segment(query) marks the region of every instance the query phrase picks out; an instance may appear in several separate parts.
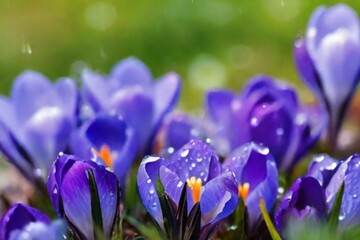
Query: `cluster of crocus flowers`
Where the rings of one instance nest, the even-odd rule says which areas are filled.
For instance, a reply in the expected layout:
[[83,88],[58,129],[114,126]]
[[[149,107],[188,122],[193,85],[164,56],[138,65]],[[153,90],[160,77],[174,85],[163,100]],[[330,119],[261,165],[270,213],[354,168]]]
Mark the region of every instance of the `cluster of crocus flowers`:
[[[167,239],[210,239],[218,230],[221,238],[223,229],[232,231],[234,227],[244,231],[238,238],[262,237],[265,224],[265,236],[278,232],[285,237],[288,225],[309,220],[326,224],[334,214],[339,222],[335,228],[343,229],[360,224],[360,193],[357,183],[360,177],[360,156],[356,154],[339,161],[326,154],[316,155],[310,163],[306,174],[293,175],[298,162],[306,156],[318,142],[327,126],[331,147],[334,147],[350,101],[358,84],[360,69],[360,26],[357,14],[344,4],[329,8],[322,7],[316,10],[310,20],[305,38],[295,42],[295,60],[300,76],[316,95],[321,104],[308,106],[300,103],[297,93],[293,87],[269,76],[258,75],[250,79],[239,94],[226,89],[210,90],[205,97],[204,115],[198,117],[182,112],[171,112],[179,98],[181,81],[175,73],[169,73],[154,81],[147,67],[135,58],[126,59],[117,64],[107,77],[87,69],[80,75],[81,85],[79,90],[72,79],[64,78],[53,84],[39,73],[27,71],[15,80],[10,97],[0,97],[0,151],[32,183],[47,183],[48,196],[59,219],[52,222],[45,213],[21,203],[13,204],[0,220],[0,239],[57,239],[62,235],[77,239],[110,239],[118,237],[121,221],[126,221],[136,229],[136,217],[144,221],[147,228],[150,215]],[[149,215],[138,209],[140,203],[133,209],[127,209],[125,192],[139,194],[142,203]],[[136,180],[127,178],[132,168],[137,174],[137,189],[128,190]],[[138,214],[129,218],[129,212]],[[288,179],[296,179],[292,184]]]

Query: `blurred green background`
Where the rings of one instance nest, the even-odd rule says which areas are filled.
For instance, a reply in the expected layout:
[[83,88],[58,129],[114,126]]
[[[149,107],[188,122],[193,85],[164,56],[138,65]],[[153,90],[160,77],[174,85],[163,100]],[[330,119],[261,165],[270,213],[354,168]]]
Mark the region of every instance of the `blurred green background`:
[[[184,81],[180,107],[186,109],[199,108],[202,104],[204,91],[212,87],[229,87],[238,92],[247,79],[256,73],[263,73],[290,81],[302,91],[302,98],[307,100],[310,95],[297,77],[293,63],[292,52],[293,40],[304,33],[309,17],[314,9],[321,4],[332,5],[338,1],[300,0],[233,0],[229,1],[215,0],[113,0],[102,1],[69,0],[0,0],[0,94],[8,94],[14,77],[26,69],[33,69],[41,72],[53,80],[61,76],[77,76],[85,66],[107,74],[112,66],[120,60],[129,56],[136,56],[147,64],[156,78],[169,71],[177,71]],[[360,0],[345,1],[360,13]]]

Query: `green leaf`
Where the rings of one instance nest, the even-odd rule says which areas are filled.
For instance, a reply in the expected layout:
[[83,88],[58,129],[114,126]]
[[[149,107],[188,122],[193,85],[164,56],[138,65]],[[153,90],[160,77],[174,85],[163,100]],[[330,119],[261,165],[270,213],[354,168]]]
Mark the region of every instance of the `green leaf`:
[[246,219],[247,212],[246,207],[244,202],[241,198],[238,205],[238,206],[235,212],[233,213],[234,223],[227,229],[228,233],[227,239],[236,239],[234,238],[241,239],[245,239]]
[[270,234],[273,240],[281,240],[281,238],[279,234],[275,228],[272,222],[266,209],[264,200],[262,199],[260,199],[260,208],[261,212],[266,224]]
[[340,212],[341,208],[342,201],[344,190],[344,182],[343,182],[340,187],[338,193],[337,193],[335,201],[331,211],[330,212],[328,218],[328,226],[332,231],[336,231],[337,227],[338,227],[339,217]]
[[93,223],[94,229],[94,237],[98,239],[102,237],[103,229],[103,225],[102,214],[99,196],[98,194],[98,190],[94,175],[92,169],[87,170],[87,171],[89,182],[90,193],[91,199],[91,210]]
[[187,217],[187,207],[188,209],[187,200],[187,184],[184,184],[184,186],[182,190],[179,202],[179,204],[176,215],[176,219],[178,220],[179,224],[179,238],[182,239],[185,233]]
[[148,239],[163,239],[159,232],[155,228],[151,226],[151,227],[146,226],[146,225],[139,221],[135,218],[129,215],[125,215],[124,218],[127,222],[138,230],[141,235]]
[[187,219],[186,227],[185,229],[185,233],[183,237],[183,240],[195,240],[199,239],[200,234],[201,220],[201,213],[200,204],[199,202],[195,204],[191,210]]
[[164,226],[168,239],[177,239],[178,233],[178,225],[175,213],[175,210],[171,201],[172,201],[168,196],[166,193],[159,198],[163,217],[163,222]]

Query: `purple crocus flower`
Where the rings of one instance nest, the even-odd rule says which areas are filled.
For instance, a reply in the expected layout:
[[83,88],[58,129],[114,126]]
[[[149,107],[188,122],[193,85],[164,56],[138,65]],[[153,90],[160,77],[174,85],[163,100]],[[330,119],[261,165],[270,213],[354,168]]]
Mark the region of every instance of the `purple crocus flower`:
[[112,112],[114,111],[123,116],[125,120],[135,131],[138,139],[140,151],[148,151],[152,146],[152,139],[165,114],[169,112],[174,107],[178,100],[180,93],[180,79],[175,73],[169,73],[153,83],[152,77],[147,67],[141,62],[133,57],[122,61],[115,66],[108,77],[103,76],[90,71],[85,71],[82,75],[84,90],[84,95],[88,102],[95,112]]
[[176,204],[179,204],[179,200],[184,184],[188,184],[187,198],[189,211],[196,203],[200,202],[201,216],[201,227],[210,224],[214,224],[232,213],[236,208],[238,204],[238,192],[235,180],[231,172],[222,172],[221,166],[217,155],[212,151],[210,147],[200,140],[192,140],[172,155],[170,159],[164,159],[152,156],[144,158],[139,168],[138,175],[138,187],[141,198],[144,205],[147,210],[158,223],[163,228],[163,215],[161,211],[159,200],[155,187],[158,176],[166,192]]
[[0,240],[6,240],[10,239],[11,234],[17,230],[21,230],[26,227],[31,223],[42,223],[47,225],[50,224],[50,220],[45,214],[40,211],[36,209],[21,203],[17,203],[12,206],[5,214],[0,220]]
[[279,231],[283,230],[286,226],[286,224],[290,219],[295,220],[310,219],[325,220],[327,213],[327,208],[324,190],[316,179],[310,176],[298,178],[289,189],[281,201],[275,213],[275,225]]
[[0,150],[12,164],[14,164],[24,176],[33,181],[37,178],[41,177],[45,179],[50,168],[59,151],[64,151],[68,145],[71,133],[76,123],[76,119],[77,91],[75,83],[69,79],[62,79],[53,86],[48,79],[39,73],[27,71],[17,77],[13,85],[10,99],[0,96]]
[[136,155],[137,149],[137,143],[134,130],[128,126],[122,118],[116,115],[100,114],[85,123],[73,136],[71,145],[73,153],[78,156],[88,159],[94,158],[100,164],[112,169],[121,184],[122,188],[124,185],[127,173]]
[[[358,184],[360,177],[360,155],[356,154],[351,156],[344,161],[332,162],[328,161],[328,164],[323,165],[329,169],[334,168],[330,173],[331,177],[327,185],[323,185],[325,190],[326,198],[329,209],[331,209],[334,201],[343,181],[344,183],[344,190],[340,212],[339,219],[339,223],[341,227],[346,227],[353,226],[360,223],[359,208],[360,210],[360,193],[359,189]],[[319,169],[316,174],[315,170],[311,173],[318,175],[324,175],[324,172]]]
[[225,160],[223,164],[223,169],[226,171],[231,171],[234,173],[236,181],[238,185],[238,194],[243,200],[247,209],[249,219],[248,224],[249,229],[253,230],[256,228],[260,221],[261,212],[259,206],[260,198],[264,199],[267,211],[270,211],[276,200],[278,185],[278,172],[275,161],[270,153],[268,148],[252,143],[248,143],[241,146],[231,153]]
[[81,238],[88,239],[95,239],[97,231],[102,233],[104,238],[110,238],[118,211],[119,191],[118,182],[116,176],[104,167],[91,161],[80,159],[72,155],[68,155],[60,153],[57,159],[52,166],[48,181],[48,190],[52,204],[59,217],[64,217],[72,228]]
[[274,157],[279,169],[286,171],[290,171],[299,160],[303,156],[312,148],[319,138],[322,131],[326,124],[326,115],[314,108],[305,108],[300,106],[298,100],[297,95],[294,89],[285,83],[275,81],[271,78],[266,76],[256,76],[250,80],[241,94],[239,95],[227,90],[216,90],[208,93],[206,101],[206,107],[209,114],[218,127],[219,132],[217,137],[228,140],[228,153],[241,145],[248,142],[253,141],[267,146]]
[[346,111],[351,100],[357,85],[360,79],[359,75],[360,67],[360,25],[358,16],[351,8],[344,4],[339,4],[330,8],[320,7],[312,14],[308,26],[305,39],[301,39],[295,42],[294,54],[298,71],[303,80],[315,94],[327,109],[330,118],[329,131],[329,139],[333,145],[335,145],[338,132],[343,121]]

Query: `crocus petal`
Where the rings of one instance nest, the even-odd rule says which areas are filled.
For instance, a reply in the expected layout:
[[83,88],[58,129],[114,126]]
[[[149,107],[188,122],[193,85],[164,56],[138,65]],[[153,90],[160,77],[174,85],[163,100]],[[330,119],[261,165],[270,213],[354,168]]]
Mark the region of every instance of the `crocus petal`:
[[108,86],[105,80],[105,77],[96,73],[92,72],[88,70],[84,70],[82,74],[82,78],[84,90],[84,95],[96,112],[100,111],[107,105],[106,101],[108,98],[111,92],[111,90]]
[[159,79],[154,83],[153,90],[154,112],[154,130],[153,135],[155,134],[164,116],[171,110],[172,110],[178,101],[180,96],[181,86],[181,81],[178,75],[174,73],[169,73]]
[[46,224],[42,222],[32,222],[27,225],[21,230],[16,230],[11,232],[9,240],[24,240],[28,239],[45,240],[56,240],[60,239],[60,236],[65,236],[66,232],[67,232],[66,227],[66,226],[63,221],[59,220],[57,220],[50,224]]
[[48,106],[49,107],[58,105],[60,101],[54,89],[49,81],[42,75],[38,73],[30,71],[27,71],[22,74],[18,76],[14,83],[11,94],[14,106],[15,111],[20,124],[28,120],[39,108]]
[[127,124],[134,128],[137,134],[139,141],[140,149],[144,150],[143,149],[148,142],[151,131],[153,124],[154,105],[151,98],[145,90],[145,89],[138,87],[133,87],[117,91],[111,98],[109,104],[109,110],[114,111],[123,116]]
[[208,112],[215,121],[224,124],[226,124],[230,122],[230,117],[233,110],[233,108],[237,107],[234,101],[236,95],[232,92],[227,90],[215,90],[217,91],[212,91],[207,93],[205,106],[206,105]]
[[101,166],[92,172],[94,172],[95,181],[97,185],[98,192],[101,208],[104,231],[105,236],[110,238],[111,234],[112,226],[113,226],[117,208],[117,203],[119,195],[118,188],[118,183],[117,179],[114,174],[105,169],[105,168]]
[[[174,202],[178,203],[180,198],[181,193],[185,182],[181,180],[177,174],[166,167],[165,166],[161,166],[159,170],[159,176],[162,184],[166,193],[171,197]],[[193,201],[187,203],[192,206],[193,206],[193,204],[189,204]]]
[[43,107],[32,116],[26,123],[23,130],[26,133],[24,142],[26,143],[25,148],[32,158],[37,168],[38,168],[46,172],[49,168],[59,152],[66,148],[71,132],[73,126],[71,120],[67,118],[59,107]]
[[[330,193],[330,187],[339,189],[343,179],[345,185],[343,198],[339,216],[339,223],[341,227],[345,228],[356,225],[360,223],[360,217],[358,213],[360,206],[359,191],[358,184],[357,184],[360,178],[360,156],[356,154],[350,157],[343,163],[341,165],[334,176],[332,181],[329,184],[326,193]],[[345,171],[345,177],[343,174]],[[330,197],[330,194],[326,196]]]
[[122,61],[115,66],[112,70],[110,74],[110,80],[112,87],[116,88],[129,87],[139,85],[145,88],[149,87],[151,83],[152,78],[151,74],[149,70],[144,63],[135,58],[129,58]]
[[340,113],[342,105],[353,91],[355,85],[358,81],[357,76],[359,71],[360,61],[358,57],[360,54],[360,42],[352,38],[347,30],[340,29],[335,32],[326,36],[321,43],[318,50],[318,56],[319,60],[315,62],[315,64],[322,79],[327,82],[323,87],[327,98],[332,106],[335,116],[336,116]]
[[280,102],[277,102],[270,105],[266,104],[259,106],[254,109],[251,127],[250,129],[252,138],[251,140],[262,144],[270,148],[279,168],[286,169],[283,163],[284,158],[291,142],[289,139],[291,139],[294,129],[293,120],[286,110]]
[[66,216],[69,221],[88,239],[94,239],[93,224],[92,216],[91,212],[89,180],[86,172],[90,169],[90,166],[84,163],[77,161],[71,167],[64,176],[61,186],[61,195],[63,202],[64,212],[66,212]]
[[62,79],[60,79],[55,85],[55,89],[57,92],[58,96],[60,96],[60,98],[63,108],[64,113],[65,111],[68,116],[73,116],[75,115],[77,110],[78,96],[77,88],[75,83],[72,79],[66,78]]
[[242,185],[246,183],[249,184],[249,192],[247,198],[244,200],[246,205],[249,218],[248,225],[251,232],[258,226],[261,213],[259,206],[260,199],[264,199],[267,210],[270,211],[276,200],[278,184],[278,172],[275,161],[268,148],[256,144],[251,142],[241,146],[231,153],[225,160],[222,167],[227,171],[233,172],[237,183]]
[[19,203],[12,206],[5,214],[0,221],[0,239],[3,240],[9,239],[11,231],[18,229],[22,229],[25,226],[31,222],[37,222],[50,223],[50,219],[46,215],[40,211],[24,204]]
[[49,177],[48,175],[47,187],[50,199],[55,211],[56,211],[59,216],[63,216],[63,212],[61,212],[60,203],[59,204],[60,198],[60,189],[62,182],[63,177],[68,170],[75,162],[76,161],[80,160],[73,156],[69,155],[67,155],[61,152],[53,164],[50,170]]
[[345,4],[339,4],[327,9],[324,7],[319,7],[313,14],[309,22],[308,29],[306,34],[306,38],[307,46],[310,51],[310,55],[314,58],[317,49],[321,43],[322,39],[328,34],[342,28],[347,29],[355,36],[360,36],[360,31],[357,13]]
[[208,223],[214,223],[230,215],[237,207],[238,203],[237,186],[235,180],[231,172],[226,172],[219,175],[208,182],[204,185],[203,190],[200,201],[200,205],[202,216],[202,225],[206,225]]
[[339,166],[339,161],[336,160],[325,154],[320,154],[322,155],[316,155],[312,160],[309,165],[308,170],[308,175],[313,177],[318,180],[321,185],[324,189],[326,189],[332,177],[336,171],[338,166]]
[[146,209],[163,229],[163,220],[161,208],[159,200],[156,189],[156,183],[160,167],[163,164],[164,160],[158,157],[149,156],[149,157],[144,158],[139,167],[137,179],[137,184],[140,196],[144,205]]
[[8,161],[15,165],[19,170],[28,180],[33,181],[34,177],[32,173],[34,167],[31,162],[30,162],[21,155],[17,149],[16,145],[14,141],[14,136],[12,136],[10,132],[3,126],[1,122],[0,123],[0,150],[4,155]]
[[304,81],[308,86],[309,88],[313,90],[318,98],[322,101],[324,101],[323,97],[323,87],[311,58],[309,55],[304,39],[297,39],[294,45],[294,53],[295,63],[299,74]]

